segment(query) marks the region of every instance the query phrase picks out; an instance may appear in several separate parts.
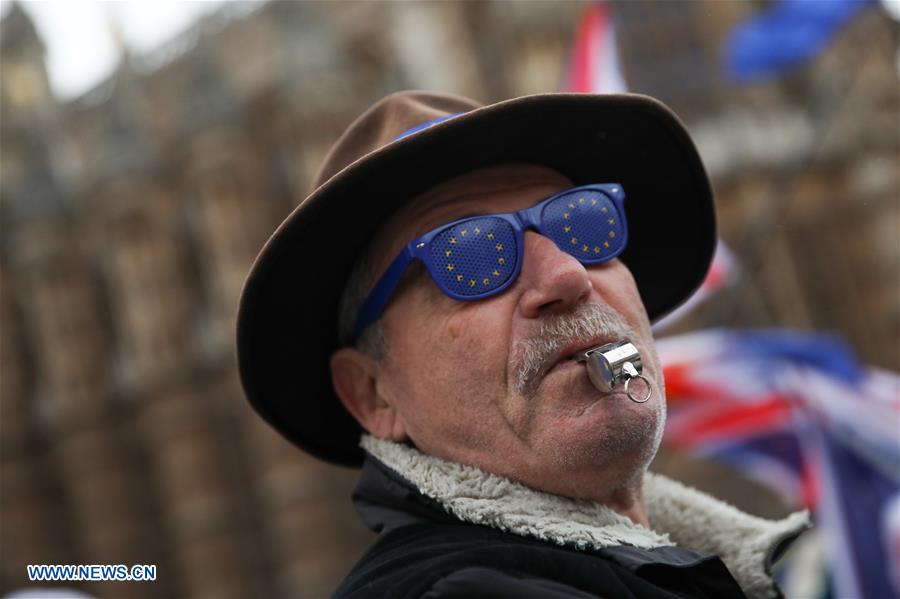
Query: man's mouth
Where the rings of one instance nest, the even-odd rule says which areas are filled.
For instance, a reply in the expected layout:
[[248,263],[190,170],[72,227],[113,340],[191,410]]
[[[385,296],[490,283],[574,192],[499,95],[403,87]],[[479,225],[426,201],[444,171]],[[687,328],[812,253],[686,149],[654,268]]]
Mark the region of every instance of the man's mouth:
[[552,315],[541,321],[532,334],[516,341],[512,350],[509,368],[515,388],[527,399],[534,397],[547,374],[573,370],[565,375],[574,378],[575,369],[585,366],[572,359],[577,353],[618,341],[636,337],[635,333],[621,315],[614,310],[596,303],[586,303],[578,306],[569,313]]
[[571,343],[565,346],[556,354],[556,358],[552,361],[548,360],[549,367],[542,373],[541,378],[545,377],[551,373],[574,368],[584,368],[584,364],[575,360],[581,354],[590,349],[617,341],[618,340],[608,337],[597,337],[587,341],[582,340]]

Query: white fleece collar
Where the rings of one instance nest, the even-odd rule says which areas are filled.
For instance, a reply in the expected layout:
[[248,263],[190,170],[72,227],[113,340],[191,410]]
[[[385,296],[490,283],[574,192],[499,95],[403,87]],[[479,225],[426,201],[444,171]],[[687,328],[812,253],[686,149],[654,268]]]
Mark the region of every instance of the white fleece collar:
[[435,500],[460,520],[493,527],[511,533],[583,549],[599,549],[627,544],[642,549],[678,545],[703,553],[718,555],[749,597],[775,597],[779,594],[770,574],[773,551],[782,541],[797,535],[810,525],[808,511],[797,512],[782,520],[774,521],[755,517],[713,497],[660,475],[647,473],[644,482],[644,495],[652,530],[637,524],[607,507],[588,500],[577,500],[534,490],[512,480],[465,465],[449,462],[422,453],[412,447],[363,435],[361,445],[366,451],[417,487],[422,494]]

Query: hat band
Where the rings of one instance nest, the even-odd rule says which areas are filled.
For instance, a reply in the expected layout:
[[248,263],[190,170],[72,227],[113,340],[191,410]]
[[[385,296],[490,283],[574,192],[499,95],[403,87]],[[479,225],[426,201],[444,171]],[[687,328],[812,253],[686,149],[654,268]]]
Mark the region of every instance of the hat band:
[[437,124],[463,114],[464,113],[455,113],[434,119],[433,119],[404,131],[397,135],[392,141],[396,141],[401,139]]

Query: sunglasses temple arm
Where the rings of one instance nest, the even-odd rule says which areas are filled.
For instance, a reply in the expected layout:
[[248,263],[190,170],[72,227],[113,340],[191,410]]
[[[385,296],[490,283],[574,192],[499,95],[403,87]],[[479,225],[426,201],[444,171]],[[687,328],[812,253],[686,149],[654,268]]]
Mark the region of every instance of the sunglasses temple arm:
[[408,244],[393,261],[385,272],[375,285],[367,297],[360,310],[353,333],[351,344],[355,344],[361,334],[369,325],[377,320],[387,305],[395,289],[407,268],[414,258],[411,248]]

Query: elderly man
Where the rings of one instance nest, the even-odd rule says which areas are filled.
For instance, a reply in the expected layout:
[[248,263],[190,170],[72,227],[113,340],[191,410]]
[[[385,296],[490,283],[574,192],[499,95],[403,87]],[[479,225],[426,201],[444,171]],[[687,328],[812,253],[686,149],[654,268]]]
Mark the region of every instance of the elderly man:
[[752,517],[695,490],[646,472],[661,440],[665,419],[664,382],[649,323],[678,305],[697,287],[708,267],[715,238],[712,197],[704,169],[683,126],[667,108],[647,97],[550,94],[520,98],[488,106],[441,94],[402,92],[382,100],[353,123],[328,155],[312,194],[289,216],[264,247],[248,279],[238,315],[238,356],[245,393],[259,413],[298,446],[330,462],[363,467],[354,500],[361,517],[380,537],[335,592],[339,597],[667,597],[778,596],[768,570],[774,557],[807,525],[805,513],[775,522]]

